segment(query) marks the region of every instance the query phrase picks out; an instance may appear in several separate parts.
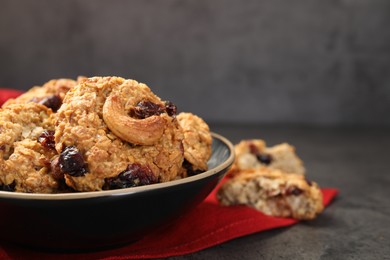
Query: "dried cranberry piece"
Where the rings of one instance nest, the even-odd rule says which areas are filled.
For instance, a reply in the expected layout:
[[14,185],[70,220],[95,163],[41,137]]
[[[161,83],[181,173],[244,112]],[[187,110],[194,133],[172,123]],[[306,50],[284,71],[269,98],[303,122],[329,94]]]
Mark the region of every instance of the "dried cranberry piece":
[[185,159],[183,162],[182,166],[186,169],[188,177],[189,176],[193,176],[201,173],[204,171],[197,169],[199,170],[194,170],[193,167],[193,165]]
[[297,187],[294,186],[289,188],[286,191],[286,195],[291,195],[298,196],[303,193],[303,190]]
[[3,184],[0,184],[0,190],[5,191],[13,192],[15,191],[15,187],[16,185],[15,181],[13,182],[12,183],[7,185]]
[[85,175],[87,172],[87,168],[82,155],[78,149],[74,146],[67,146],[62,152],[59,157],[59,164],[61,171],[61,172],[66,173],[74,177],[79,177]]
[[64,179],[64,174],[61,170],[60,164],[59,161],[59,157],[55,157],[50,163],[51,175],[52,175],[54,179],[59,180]]
[[59,156],[56,156],[50,163],[50,167],[51,171],[50,173],[55,180],[57,181],[58,187],[58,191],[62,193],[71,192],[75,192],[75,190],[68,186],[67,185],[64,177],[64,173],[61,170],[60,164],[59,161]]
[[43,147],[53,149],[55,148],[55,144],[54,137],[55,132],[51,130],[44,130],[38,138],[38,141]]
[[265,153],[261,153],[256,145],[252,143],[249,144],[249,149],[250,153],[256,156],[258,161],[263,164],[269,165],[272,161],[273,159],[271,155]]
[[142,101],[138,103],[134,109],[134,114],[136,118],[142,119],[153,116],[154,115],[159,115],[164,112],[165,108],[157,104],[150,101]]
[[117,176],[105,179],[105,183],[103,187],[104,190],[115,189],[119,189],[147,185],[159,182],[157,178],[148,166],[144,166],[138,163],[134,163],[128,165],[126,169]]
[[263,164],[268,165],[272,162],[273,159],[271,155],[267,154],[259,154],[257,155],[256,156],[258,161]]
[[252,143],[249,144],[249,149],[250,153],[255,154],[253,155],[258,155],[260,153],[256,145]]
[[52,109],[54,111],[52,112],[57,112],[57,110],[61,107],[62,103],[62,102],[61,98],[57,95],[53,95],[51,96],[45,97],[45,98],[38,102],[38,103],[43,105],[47,107]]
[[177,106],[173,103],[170,101],[165,101],[165,108],[166,112],[169,116],[174,117],[177,115]]

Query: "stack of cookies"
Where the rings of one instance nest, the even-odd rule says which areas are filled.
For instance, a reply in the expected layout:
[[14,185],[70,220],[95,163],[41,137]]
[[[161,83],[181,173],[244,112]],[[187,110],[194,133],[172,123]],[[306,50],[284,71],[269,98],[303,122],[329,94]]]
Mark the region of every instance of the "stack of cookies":
[[211,155],[211,145],[212,139],[209,128],[203,119],[190,113],[177,113],[177,107],[171,102],[162,100],[152,92],[148,86],[133,80],[116,77],[95,77],[89,78],[81,77],[76,80],[66,79],[52,80],[41,86],[34,87],[18,98],[7,101],[0,110],[0,190],[34,193],[53,193],[83,191],[93,191],[117,189],[170,181],[202,172],[207,170],[207,162]]
[[286,143],[281,144],[271,147],[267,147],[265,141],[258,139],[252,140],[244,140],[235,146],[236,158],[231,170],[228,172],[228,179],[221,187],[218,191],[218,198],[221,204],[229,206],[234,205],[248,205],[268,215],[279,217],[291,217],[297,219],[307,220],[315,218],[323,209],[322,196],[321,190],[315,182],[309,181],[305,178],[305,170],[302,160],[296,155],[294,147]]

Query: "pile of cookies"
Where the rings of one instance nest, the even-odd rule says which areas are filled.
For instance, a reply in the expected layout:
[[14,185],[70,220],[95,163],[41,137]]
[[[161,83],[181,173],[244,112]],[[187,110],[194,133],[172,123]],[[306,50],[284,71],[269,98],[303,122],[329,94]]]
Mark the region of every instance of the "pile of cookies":
[[302,160],[296,155],[294,147],[286,143],[281,144],[271,147],[267,147],[265,142],[259,138],[253,140],[244,140],[235,146],[236,157],[232,168],[228,173],[228,180],[222,185],[217,194],[219,200],[222,205],[248,205],[268,215],[280,217],[289,217],[306,220],[313,219],[323,210],[322,195],[321,191],[316,183],[305,179],[305,170]]
[[83,191],[93,191],[117,189],[170,181],[176,179],[199,173],[207,170],[207,162],[210,157],[212,139],[208,125],[199,117],[190,113],[177,113],[177,107],[171,102],[162,100],[152,92],[148,86],[133,80],[116,77],[95,77],[89,78],[81,77],[76,80],[66,79],[51,80],[42,86],[34,87],[18,98],[7,101],[0,110],[0,190],[34,193],[53,193]]

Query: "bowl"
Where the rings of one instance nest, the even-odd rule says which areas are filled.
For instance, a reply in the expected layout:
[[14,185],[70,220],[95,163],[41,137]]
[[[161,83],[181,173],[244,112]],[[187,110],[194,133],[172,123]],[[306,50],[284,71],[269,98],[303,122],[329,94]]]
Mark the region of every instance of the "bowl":
[[208,162],[209,170],[194,176],[168,182],[117,190],[56,194],[38,194],[0,191],[0,207],[1,211],[0,222],[0,240],[35,247],[51,249],[65,249],[86,250],[120,245],[136,241],[155,230],[174,223],[175,220],[192,209],[208,196],[223,177],[234,161],[234,153],[233,146],[230,141],[220,135],[212,133],[213,140],[211,157]]

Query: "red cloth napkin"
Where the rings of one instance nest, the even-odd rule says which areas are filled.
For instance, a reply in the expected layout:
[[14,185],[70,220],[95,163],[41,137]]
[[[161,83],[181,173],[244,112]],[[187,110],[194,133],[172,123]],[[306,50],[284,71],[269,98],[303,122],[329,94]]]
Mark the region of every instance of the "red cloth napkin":
[[12,89],[6,89],[2,88],[4,89],[0,89],[0,107],[1,107],[3,103],[7,100],[11,98],[14,98],[18,96],[24,92],[22,92],[18,90]]
[[[161,258],[182,255],[191,253],[220,244],[229,240],[250,234],[263,231],[292,225],[298,223],[298,220],[287,218],[278,218],[265,215],[251,208],[244,206],[224,207],[219,205],[216,198],[217,187],[201,204],[169,226],[134,243],[118,248],[101,251],[68,254],[64,253],[46,252],[19,247],[14,245],[4,244],[0,244],[0,259],[113,259],[140,259]],[[326,207],[338,193],[337,189],[330,188],[322,189],[324,199],[323,202]],[[0,89],[0,97],[8,93]]]

